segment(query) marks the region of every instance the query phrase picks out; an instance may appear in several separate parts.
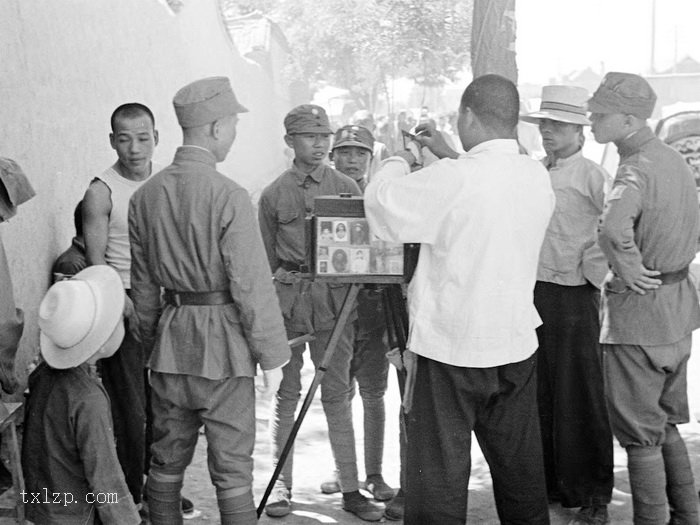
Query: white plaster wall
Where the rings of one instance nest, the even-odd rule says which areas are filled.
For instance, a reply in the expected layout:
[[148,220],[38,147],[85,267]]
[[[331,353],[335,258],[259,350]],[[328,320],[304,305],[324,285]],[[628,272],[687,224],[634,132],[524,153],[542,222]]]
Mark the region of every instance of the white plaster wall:
[[225,75],[231,78],[239,100],[251,110],[240,119],[237,140],[228,159],[218,168],[256,194],[285,168],[282,119],[289,104],[280,98],[281,89],[255,64],[241,58],[226,35],[214,0],[189,0],[176,16],[158,0],[1,0],[0,11],[0,155],[15,159],[24,168],[38,195],[20,208],[17,216],[0,228],[12,271],[17,302],[25,310],[26,324],[17,364],[19,376],[38,350],[37,307],[48,285],[51,262],[68,246],[73,233],[72,211],[93,176],[115,161],[108,142],[109,118],[114,107],[133,100],[147,104],[154,111],[161,140],[153,160],[167,165],[182,138],[170,103],[175,92],[186,83],[204,76]]

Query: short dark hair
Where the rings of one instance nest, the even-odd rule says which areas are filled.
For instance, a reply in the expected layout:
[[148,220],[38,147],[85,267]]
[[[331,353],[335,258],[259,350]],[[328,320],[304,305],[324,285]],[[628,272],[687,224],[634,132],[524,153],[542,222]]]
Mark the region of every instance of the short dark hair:
[[76,236],[81,237],[83,234],[82,210],[83,201],[81,199],[76,206],[74,212],[74,223],[76,234]]
[[510,132],[517,126],[519,118],[519,96],[516,85],[507,78],[493,74],[486,74],[475,79],[467,86],[461,98],[460,109],[470,108],[472,111],[485,126],[496,131],[506,133]]
[[140,103],[132,102],[130,103],[126,103],[121,105],[115,109],[111,116],[110,123],[112,131],[114,132],[117,119],[120,118],[134,118],[145,114],[145,115],[149,117],[152,123],[154,130],[155,128],[155,119],[151,110],[146,106]]

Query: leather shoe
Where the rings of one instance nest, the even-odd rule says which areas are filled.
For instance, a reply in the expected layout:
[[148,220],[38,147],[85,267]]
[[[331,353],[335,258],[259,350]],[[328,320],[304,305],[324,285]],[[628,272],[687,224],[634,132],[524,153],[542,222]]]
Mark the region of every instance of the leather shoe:
[[362,520],[371,522],[380,521],[383,515],[383,508],[369,500],[357,491],[351,492],[343,493],[343,500],[342,507],[344,510],[352,513]]
[[367,477],[365,484],[366,490],[371,493],[375,500],[380,501],[387,501],[393,498],[395,494],[395,490],[390,487],[384,480],[381,474],[374,474]]

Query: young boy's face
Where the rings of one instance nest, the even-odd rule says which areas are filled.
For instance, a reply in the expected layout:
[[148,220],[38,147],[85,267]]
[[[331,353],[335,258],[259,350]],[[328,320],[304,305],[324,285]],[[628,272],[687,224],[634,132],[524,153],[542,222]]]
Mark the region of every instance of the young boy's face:
[[290,135],[285,135],[285,141],[290,148],[294,149],[295,155],[295,163],[300,170],[304,171],[311,171],[322,163],[328,152],[330,145],[330,134],[318,133],[295,133]]
[[371,159],[371,153],[368,149],[357,146],[341,146],[334,149],[332,153],[332,159],[336,169],[355,180],[361,179],[368,170]]

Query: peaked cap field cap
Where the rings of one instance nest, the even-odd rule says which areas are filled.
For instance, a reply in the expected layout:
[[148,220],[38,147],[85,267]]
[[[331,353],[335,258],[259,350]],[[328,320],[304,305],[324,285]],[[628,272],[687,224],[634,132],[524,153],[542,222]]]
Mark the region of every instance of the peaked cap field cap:
[[541,102],[539,111],[527,114],[520,117],[523,121],[536,124],[545,119],[574,124],[583,125],[591,125],[590,121],[586,116],[587,108],[586,103],[589,97],[589,93],[585,88],[581,87],[561,85],[552,85],[548,86],[544,86],[542,90]]
[[8,158],[0,157],[0,222],[6,221],[16,214],[16,208],[20,205],[26,202],[35,196],[35,192],[26,175],[18,163],[13,160]]
[[609,72],[605,76],[592,98],[588,101],[588,111],[592,113],[618,113],[635,116],[642,119],[647,119],[652,116],[657,97],[649,83],[639,75],[620,72]]
[[332,149],[344,146],[355,146],[366,149],[373,153],[374,145],[374,138],[370,130],[362,126],[356,125],[347,125],[338,129],[335,134]]
[[208,77],[193,82],[180,89],[173,98],[173,104],[178,121],[182,128],[188,128],[201,126],[233,114],[248,112],[247,108],[238,102],[228,77]]
[[285,116],[284,125],[287,134],[309,133],[332,134],[328,117],[325,110],[320,106],[312,104],[304,104],[294,108]]

